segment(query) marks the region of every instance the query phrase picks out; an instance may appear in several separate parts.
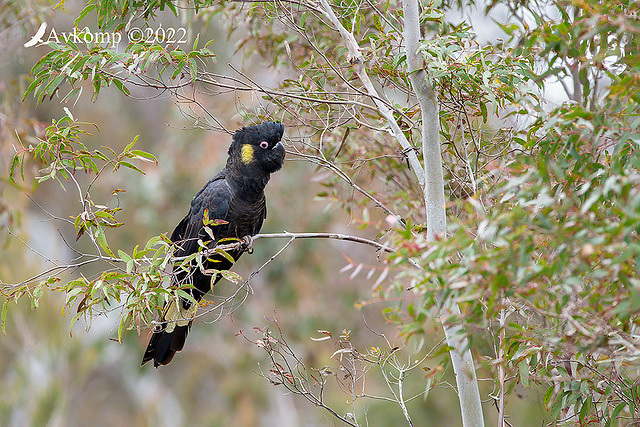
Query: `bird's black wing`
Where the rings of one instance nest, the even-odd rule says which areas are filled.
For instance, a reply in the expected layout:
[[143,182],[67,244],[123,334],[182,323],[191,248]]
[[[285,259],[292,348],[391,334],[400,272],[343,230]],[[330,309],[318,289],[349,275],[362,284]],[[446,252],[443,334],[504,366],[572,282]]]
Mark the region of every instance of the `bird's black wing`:
[[[208,182],[196,195],[192,201],[189,213],[181,220],[174,230],[171,236],[171,240],[176,244],[175,257],[187,256],[198,251],[199,247],[198,243],[198,239],[210,240],[210,238],[204,230],[204,224],[203,220],[206,210],[209,220],[226,220],[231,199],[231,192],[226,180],[226,175],[224,170]],[[212,230],[220,227],[210,227]]]

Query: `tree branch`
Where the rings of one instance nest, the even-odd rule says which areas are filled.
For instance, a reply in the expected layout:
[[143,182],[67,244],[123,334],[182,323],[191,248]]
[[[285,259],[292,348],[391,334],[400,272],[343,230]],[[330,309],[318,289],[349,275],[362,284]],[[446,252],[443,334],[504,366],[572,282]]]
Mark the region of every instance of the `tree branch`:
[[[217,245],[201,252],[203,256],[213,255],[218,251],[228,251],[236,249],[248,250],[253,241],[263,238],[283,238],[292,241],[298,239],[320,238],[341,240],[354,242],[368,245],[373,247],[380,251],[391,253],[397,252],[395,249],[372,240],[356,236],[337,233],[292,233],[284,231],[283,233],[259,234],[250,237],[249,241],[243,240]],[[171,262],[177,262],[185,260],[187,256],[171,258]]]
[[319,238],[324,238],[341,240],[354,242],[372,246],[379,250],[390,253],[397,251],[395,249],[379,243],[375,241],[360,237],[336,233],[296,233],[282,232],[284,233],[264,234],[259,234],[253,237],[253,241],[262,238],[286,238],[294,240],[296,239]]
[[384,103],[380,101],[380,97],[369,77],[365,67],[365,59],[361,52],[358,44],[352,34],[345,29],[336,16],[332,8],[326,0],[320,0],[323,13],[338,30],[349,51],[351,63],[356,73],[375,104],[379,113],[386,119],[392,134],[398,141],[407,154],[407,157],[411,168],[415,174],[421,188],[425,187],[425,177],[424,170],[413,147],[407,139],[394,118],[392,112]]

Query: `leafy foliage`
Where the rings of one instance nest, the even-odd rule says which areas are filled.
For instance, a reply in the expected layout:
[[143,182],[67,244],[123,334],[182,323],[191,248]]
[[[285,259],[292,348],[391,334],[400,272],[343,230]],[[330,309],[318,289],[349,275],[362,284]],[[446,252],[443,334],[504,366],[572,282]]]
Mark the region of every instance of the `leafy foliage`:
[[[637,331],[639,312],[638,276],[640,216],[640,159],[637,148],[640,107],[632,94],[621,95],[631,79],[638,77],[638,64],[623,53],[625,46],[635,44],[635,36],[621,33],[607,22],[618,19],[628,25],[623,6],[605,10],[624,14],[603,18],[600,9],[578,14],[579,18],[541,26],[521,36],[528,43],[543,43],[543,55],[555,52],[549,61],[554,71],[541,74],[540,80],[550,76],[571,77],[572,61],[585,71],[575,75],[574,85],[583,95],[548,112],[540,111],[528,130],[526,141],[520,140],[527,153],[504,162],[497,171],[508,178],[456,205],[460,216],[451,228],[452,236],[433,245],[417,239],[417,250],[402,253],[400,259],[411,257],[424,265],[425,270],[412,274],[425,299],[420,307],[408,306],[411,322],[403,324],[406,335],[420,333],[427,307],[442,304],[447,297],[465,304],[462,320],[478,341],[486,329],[506,333],[500,344],[505,346],[504,364],[517,383],[528,386],[532,383],[549,383],[544,401],[554,419],[587,424],[595,421],[607,426],[624,416],[636,420]],[[607,90],[596,93],[597,74],[604,70],[611,81]],[[598,43],[601,39],[619,41],[612,44]],[[411,238],[405,232],[399,239]],[[507,322],[497,322],[504,315]]]
[[[637,421],[638,333],[640,298],[638,274],[640,218],[640,160],[636,151],[640,141],[638,7],[633,1],[491,2],[486,12],[504,3],[511,12],[510,20],[500,25],[507,37],[492,43],[479,42],[467,22],[451,22],[441,4],[423,4],[420,23],[428,32],[419,49],[429,82],[437,89],[446,176],[450,200],[450,234],[433,243],[426,243],[423,192],[406,166],[408,155],[418,150],[421,128],[420,110],[410,83],[402,30],[404,17],[397,2],[338,1],[332,5],[339,21],[355,39],[364,61],[353,55],[318,3],[244,2],[218,3],[197,0],[184,3],[201,16],[220,18],[248,64],[257,57],[280,73],[272,86],[234,67],[235,75],[221,75],[208,68],[211,41],[199,50],[197,37],[189,53],[159,40],[131,42],[121,51],[90,40],[49,42],[50,51],[35,64],[25,96],[67,102],[81,95],[88,81],[93,101],[111,83],[127,97],[133,85],[176,94],[188,87],[195,94],[246,93],[262,97],[256,103],[237,107],[245,122],[273,117],[301,130],[288,151],[328,171],[319,179],[324,187],[318,198],[343,206],[363,228],[373,227],[382,241],[398,249],[383,268],[397,279],[385,289],[380,278],[374,284],[375,297],[390,302],[405,299],[409,287],[414,303],[401,303],[385,312],[407,336],[424,340],[432,309],[453,301],[463,304],[463,316],[447,320],[463,324],[502,398],[517,386],[545,388],[544,403],[554,421],[612,425],[623,418]],[[200,263],[206,251],[184,260],[172,260],[170,241],[159,235],[129,252],[109,246],[106,233],[122,224],[116,218],[120,206],[93,203],[90,185],[107,169],[117,172],[122,166],[143,172],[133,161],[156,162],[154,155],[133,148],[135,140],[122,151],[90,149],[84,142],[87,124],[75,121],[70,114],[47,127],[44,138],[20,151],[11,164],[11,179],[25,175],[25,162],[32,161],[42,168],[37,182],[54,179],[77,186],[81,208],[72,221],[80,237],[85,233],[94,245],[95,255],[3,290],[7,297],[1,315],[4,330],[9,302],[27,296],[36,308],[46,288],[65,292],[67,308],[76,308],[72,321],[103,311],[121,309],[118,339],[126,329],[151,323],[151,312],[169,298],[187,297],[185,290],[161,287],[168,262]],[[397,362],[394,348],[358,352],[346,332],[338,339],[322,331],[337,349],[343,372],[358,365],[346,382],[327,369],[309,369],[280,335],[261,329],[262,339],[255,342],[268,353],[272,367],[266,377],[355,426],[358,420],[331,410],[322,397],[328,378],[334,378],[356,401],[356,379],[376,368],[388,385],[389,361]],[[88,1],[75,25],[95,14],[99,30],[121,33],[138,20],[149,22],[165,9],[178,16],[178,4],[165,0],[100,2]],[[109,263],[105,272],[63,280],[57,273],[97,261]],[[412,147],[401,151],[379,106],[388,108]],[[427,376],[425,391],[446,382],[435,374]],[[75,178],[81,172],[95,177],[84,190]],[[373,95],[357,69],[364,69],[378,94]],[[394,373],[400,379],[405,369],[395,362]],[[227,280],[241,282],[239,276],[226,272]],[[402,399],[393,391],[393,401],[402,407]],[[438,357],[447,352],[443,346],[432,354]],[[549,101],[556,90],[565,94]]]

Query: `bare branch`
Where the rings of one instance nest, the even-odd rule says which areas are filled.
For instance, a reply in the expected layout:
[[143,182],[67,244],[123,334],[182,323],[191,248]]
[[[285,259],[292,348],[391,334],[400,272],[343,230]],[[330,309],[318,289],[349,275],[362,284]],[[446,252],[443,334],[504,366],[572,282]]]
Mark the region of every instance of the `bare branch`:
[[283,232],[285,233],[265,234],[259,234],[253,237],[254,241],[261,238],[290,238],[290,240],[312,238],[321,238],[342,240],[365,244],[374,247],[378,250],[390,253],[395,252],[395,249],[389,247],[372,240],[360,237],[336,233],[295,233]]

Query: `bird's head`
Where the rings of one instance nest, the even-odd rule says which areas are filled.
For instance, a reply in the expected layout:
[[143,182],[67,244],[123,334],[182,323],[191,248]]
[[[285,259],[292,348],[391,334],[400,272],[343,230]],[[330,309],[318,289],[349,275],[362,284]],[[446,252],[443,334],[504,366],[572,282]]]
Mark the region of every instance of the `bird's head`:
[[281,142],[284,131],[284,127],[281,123],[269,122],[265,122],[261,124],[244,127],[233,134],[233,141],[229,149],[229,159],[237,166],[243,167],[242,169],[269,174],[278,170],[283,166],[285,155],[285,149]]

